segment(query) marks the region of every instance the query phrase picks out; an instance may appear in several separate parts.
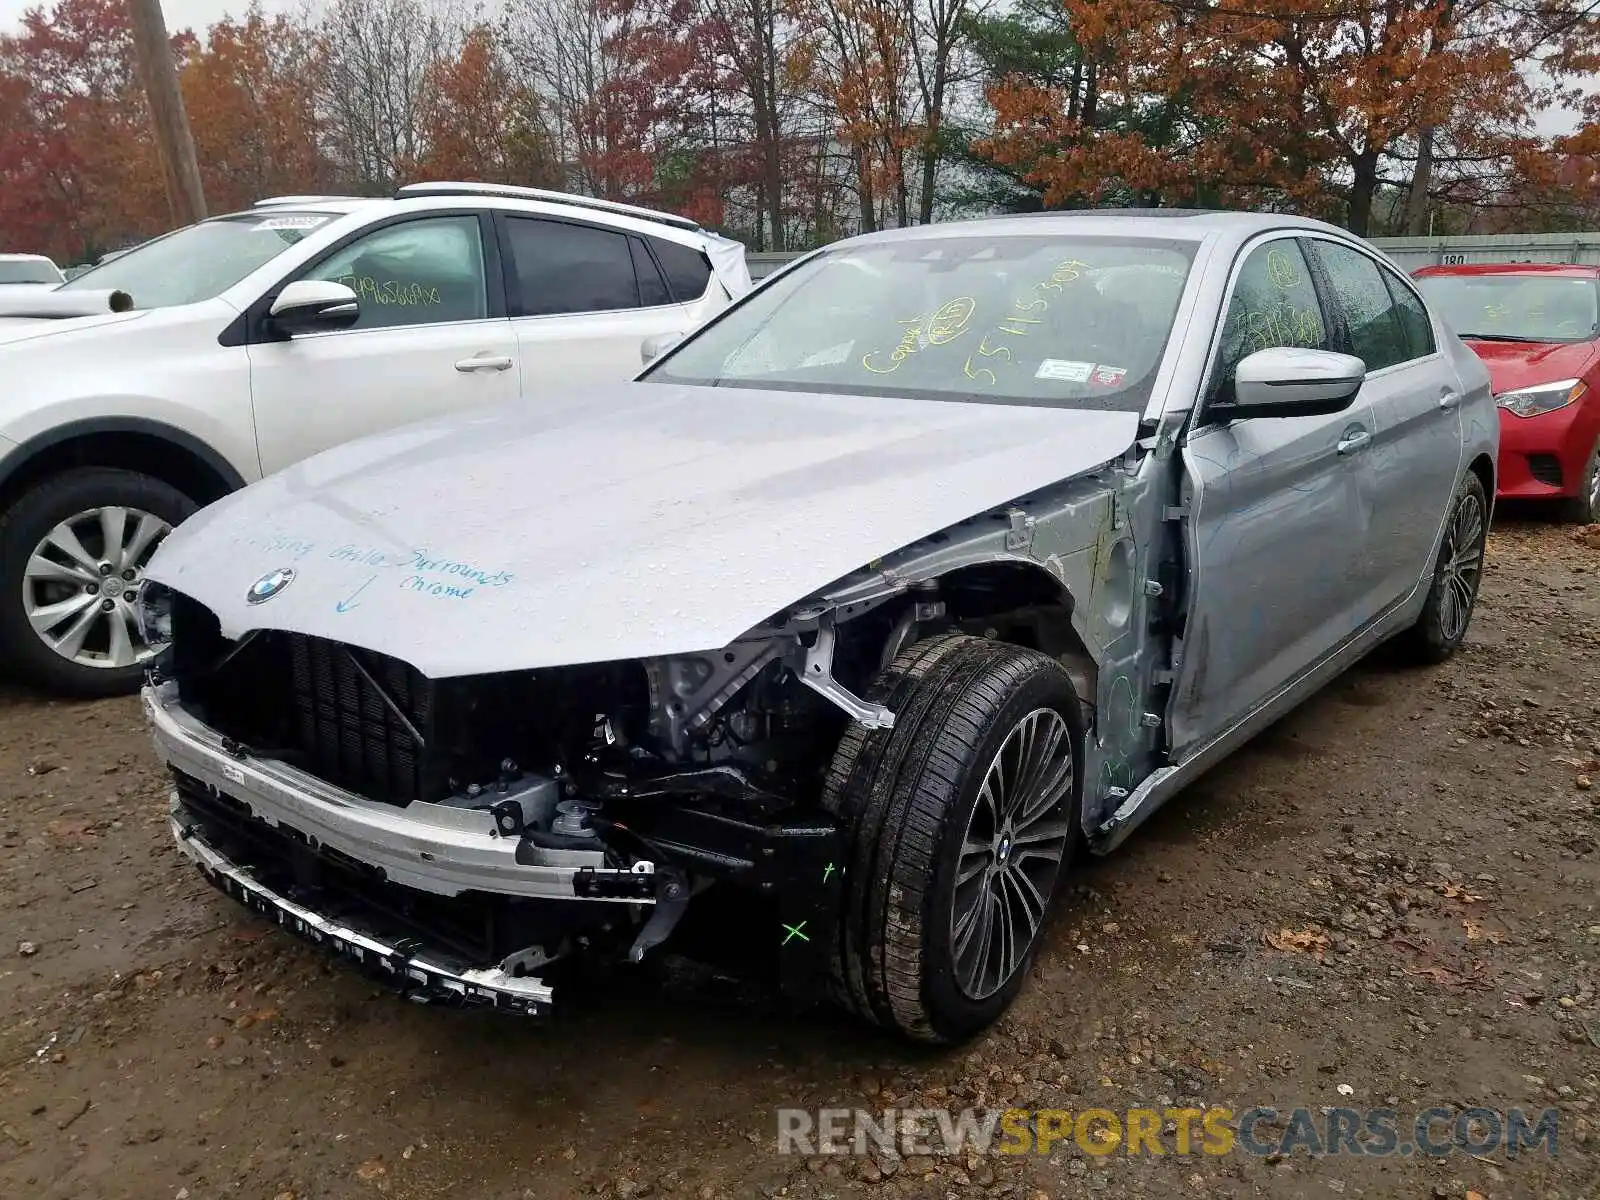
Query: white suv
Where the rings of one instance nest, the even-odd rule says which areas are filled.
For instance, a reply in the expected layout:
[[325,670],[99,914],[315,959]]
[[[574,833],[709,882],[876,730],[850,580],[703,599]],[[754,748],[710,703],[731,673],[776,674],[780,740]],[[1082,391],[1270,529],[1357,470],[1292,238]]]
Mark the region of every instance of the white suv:
[[53,289],[5,289],[0,310],[0,667],[54,690],[83,696],[132,691],[154,651],[138,634],[132,604],[145,564],[162,536],[201,505],[328,447],[378,430],[476,405],[516,399],[535,406],[550,389],[629,379],[653,349],[694,327],[752,288],[743,247],[678,216],[536,189],[457,183],[404,186],[392,199],[283,196],[167,234]]

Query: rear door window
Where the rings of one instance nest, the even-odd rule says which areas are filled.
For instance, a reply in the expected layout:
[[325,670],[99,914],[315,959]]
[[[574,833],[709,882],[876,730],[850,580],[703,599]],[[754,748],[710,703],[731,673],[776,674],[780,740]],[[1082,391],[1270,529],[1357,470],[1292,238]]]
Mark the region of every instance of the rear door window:
[[640,286],[627,234],[580,224],[507,215],[505,219],[516,289],[520,294],[520,306],[513,315],[550,315],[640,308]]
[[1362,359],[1370,373],[1413,358],[1393,299],[1376,262],[1353,248],[1315,238],[1311,243],[1329,284],[1344,342],[1340,348]]

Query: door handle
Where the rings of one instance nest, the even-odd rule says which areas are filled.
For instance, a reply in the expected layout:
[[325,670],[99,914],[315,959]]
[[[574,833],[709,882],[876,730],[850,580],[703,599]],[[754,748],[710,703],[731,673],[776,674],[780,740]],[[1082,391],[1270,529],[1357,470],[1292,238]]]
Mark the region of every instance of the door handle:
[[1366,447],[1372,441],[1372,435],[1364,429],[1349,430],[1343,435],[1337,444],[1337,453],[1342,456],[1352,454]]
[[1443,410],[1449,410],[1458,406],[1463,398],[1462,394],[1453,390],[1447,390],[1441,394],[1438,403],[1439,408]]
[[499,355],[481,354],[457,361],[454,365],[458,372],[467,373],[486,370],[501,371],[509,369],[514,363],[510,355]]

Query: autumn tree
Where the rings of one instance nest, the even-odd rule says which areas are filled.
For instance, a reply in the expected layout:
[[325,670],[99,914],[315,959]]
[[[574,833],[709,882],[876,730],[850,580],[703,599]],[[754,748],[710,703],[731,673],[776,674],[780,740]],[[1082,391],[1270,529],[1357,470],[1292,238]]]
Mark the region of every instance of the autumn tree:
[[701,17],[697,27],[714,68],[718,93],[731,98],[747,117],[754,178],[769,239],[761,238],[761,222],[757,228],[757,243],[780,251],[786,244],[785,168],[790,159],[808,79],[809,54],[801,28],[784,0],[697,0]]
[[855,170],[860,228],[868,231],[881,226],[889,209],[897,226],[909,224],[909,193],[906,165],[908,151],[923,141],[909,92],[912,54],[910,23],[902,0],[819,0],[799,17],[801,27],[815,38],[811,58],[814,81],[832,111],[835,134],[848,149]]
[[131,36],[122,0],[61,0],[52,9],[34,8],[24,12],[19,34],[0,38],[0,94],[8,98],[7,130],[0,144],[0,230],[17,243],[37,247],[65,261],[105,247],[168,219],[165,190],[134,65]]
[[922,124],[920,151],[921,173],[918,218],[922,224],[933,220],[939,166],[948,146],[946,131],[947,108],[957,87],[965,80],[958,61],[972,22],[985,19],[989,5],[972,0],[899,0],[907,22],[911,60],[921,104]]
[[319,25],[318,103],[324,139],[351,187],[366,193],[386,193],[417,169],[425,148],[422,114],[430,72],[453,54],[459,39],[459,23],[450,9],[431,6],[424,0],[334,0]]
[[[1030,174],[1051,200],[1118,187],[1159,198],[1186,199],[1206,183],[1224,202],[1285,205],[1342,218],[1357,232],[1368,232],[1380,186],[1414,187],[1419,206],[1446,181],[1504,172],[1532,143],[1529,115],[1546,96],[1519,70],[1539,35],[1527,10],[1495,0],[1066,0],[1063,7],[1085,62],[1083,90],[1002,84],[990,92],[997,119],[991,147],[999,162],[1038,162]],[[1136,120],[1117,132],[1094,129],[1094,110],[1108,101],[1141,116],[1179,99],[1183,110],[1164,147]]]
[[1208,68],[1186,25],[1160,0],[1023,0],[1010,13],[970,19],[965,25],[988,82],[986,94],[993,111],[993,133],[975,138],[972,149],[992,188],[1018,206],[1064,207],[1098,203],[1143,204],[1193,198],[1210,180],[1198,164],[1212,130],[1192,100],[1195,79]]
[[316,81],[321,67],[318,41],[312,29],[283,14],[268,18],[255,0],[240,21],[225,17],[210,27],[203,46],[197,46],[182,68],[181,80],[208,197],[219,211],[243,207],[267,195],[322,191],[333,185],[334,166],[321,151],[322,123],[317,108]]
[[468,31],[455,55],[433,62],[424,76],[418,118],[423,149],[414,174],[418,178],[479,180],[533,186],[558,185],[561,172],[542,124],[536,96],[529,88],[513,81],[505,55],[491,28],[480,24]]

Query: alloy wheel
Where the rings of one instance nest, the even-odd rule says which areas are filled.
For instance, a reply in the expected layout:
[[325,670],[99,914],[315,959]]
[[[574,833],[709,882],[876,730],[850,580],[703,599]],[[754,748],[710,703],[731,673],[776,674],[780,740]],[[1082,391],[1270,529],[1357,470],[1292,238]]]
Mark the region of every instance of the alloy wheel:
[[1061,715],[1052,708],[1037,708],[1015,723],[986,771],[965,833],[958,862],[951,916],[951,944],[957,985],[968,998],[982,1000],[998,992],[1022,965],[1042,925],[1070,837],[1068,803],[1073,793],[1074,767],[1070,730]]
[[138,632],[134,606],[148,560],[171,529],[170,523],[148,512],[124,506],[105,506],[85,510],[55,525],[35,547],[23,571],[23,605],[28,620],[38,637],[59,655],[79,665],[94,668],[121,668],[135,665],[155,657],[163,647],[148,645]]
[[1460,497],[1445,536],[1440,573],[1436,586],[1441,588],[1439,610],[1440,631],[1447,642],[1455,642],[1463,636],[1472,611],[1482,569],[1485,529],[1483,509],[1476,494],[1469,492]]

